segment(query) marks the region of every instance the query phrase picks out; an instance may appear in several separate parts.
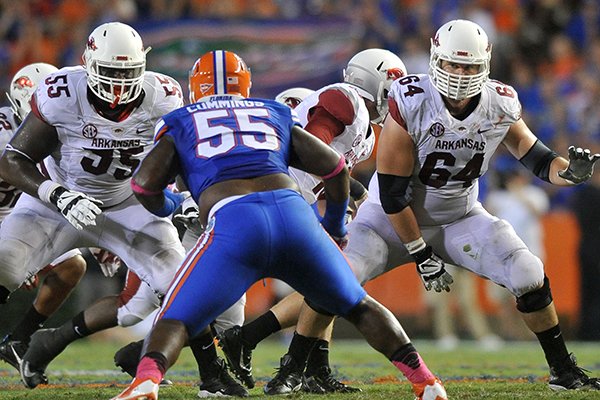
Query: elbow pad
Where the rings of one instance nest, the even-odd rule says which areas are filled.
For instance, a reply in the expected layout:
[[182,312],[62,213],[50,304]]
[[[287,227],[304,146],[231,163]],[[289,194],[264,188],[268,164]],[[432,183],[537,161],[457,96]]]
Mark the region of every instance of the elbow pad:
[[410,181],[410,177],[406,177],[387,174],[377,173],[379,185],[379,195],[382,206],[386,214],[393,214],[401,211],[409,205],[411,198],[406,194]]
[[550,166],[552,162],[559,155],[547,147],[538,139],[531,148],[519,161],[527,168],[531,171],[538,177],[546,182],[550,182]]

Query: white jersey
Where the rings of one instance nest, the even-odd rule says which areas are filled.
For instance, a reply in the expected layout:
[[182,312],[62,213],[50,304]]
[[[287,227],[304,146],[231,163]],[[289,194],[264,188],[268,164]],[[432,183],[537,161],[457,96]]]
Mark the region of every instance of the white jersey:
[[[350,170],[359,162],[368,159],[372,153],[375,141],[375,136],[370,125],[369,113],[363,99],[352,85],[345,83],[336,83],[324,87],[305,98],[295,109],[303,127],[308,123],[309,112],[319,101],[319,95],[323,92],[333,89],[340,91],[349,99],[353,107],[354,117],[351,125],[346,125],[344,131],[333,139],[330,146],[345,157],[346,164]],[[314,203],[322,190],[321,178],[290,167],[290,174],[299,185],[303,196],[310,204]]]
[[86,71],[82,66],[64,68],[52,74],[45,82],[41,82],[36,92],[37,107],[42,118],[48,123],[56,127],[60,144],[45,162],[50,178],[69,189],[82,192],[104,202],[104,206],[112,206],[120,203],[132,195],[129,181],[133,172],[153,145],[154,126],[158,119],[169,112],[182,106],[183,102],[180,85],[170,77],[146,70],[143,87],[144,99],[124,120],[116,122],[109,120],[98,114],[87,98],[87,88]]
[[[410,204],[421,226],[446,224],[455,221],[469,213],[476,203],[478,194],[478,178],[486,172],[492,155],[505,137],[511,125],[520,119],[521,109],[515,89],[498,81],[490,80],[484,86],[479,103],[469,116],[462,120],[455,119],[447,110],[440,95],[427,75],[421,74],[406,77],[393,83],[390,90],[390,98],[396,103],[397,111],[390,107],[390,116],[404,125],[413,140],[417,157],[409,189],[412,200]],[[368,201],[380,202],[377,179],[375,175],[371,180]]]
[[[19,124],[15,113],[11,107],[0,107],[0,152],[3,152],[6,146],[14,134]],[[5,181],[0,180],[0,222],[8,215],[14,206],[21,192],[21,191]]]

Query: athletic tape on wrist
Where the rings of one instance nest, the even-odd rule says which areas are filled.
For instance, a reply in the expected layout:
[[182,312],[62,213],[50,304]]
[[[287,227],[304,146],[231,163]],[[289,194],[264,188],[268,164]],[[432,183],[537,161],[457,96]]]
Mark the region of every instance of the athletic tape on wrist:
[[50,198],[51,194],[59,187],[61,187],[61,185],[51,180],[46,180],[39,185],[37,193],[40,200],[47,203],[51,203]]

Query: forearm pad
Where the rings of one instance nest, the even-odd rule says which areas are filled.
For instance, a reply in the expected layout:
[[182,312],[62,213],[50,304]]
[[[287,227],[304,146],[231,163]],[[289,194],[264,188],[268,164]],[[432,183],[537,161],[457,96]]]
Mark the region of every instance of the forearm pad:
[[381,173],[377,173],[378,176],[380,201],[386,214],[394,214],[400,212],[409,205],[411,199],[406,192],[410,182],[410,177],[406,177]]
[[531,148],[519,161],[527,168],[531,171],[538,177],[546,182],[550,182],[550,166],[552,162],[559,155],[547,147],[538,139]]

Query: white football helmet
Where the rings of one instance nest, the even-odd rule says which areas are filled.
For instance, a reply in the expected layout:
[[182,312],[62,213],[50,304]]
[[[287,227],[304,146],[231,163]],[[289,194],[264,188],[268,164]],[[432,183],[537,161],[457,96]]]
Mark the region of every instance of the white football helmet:
[[[434,38],[431,39],[430,62],[429,74],[439,92],[449,98],[459,100],[475,96],[481,92],[484,85],[488,78],[490,70],[491,48],[487,35],[481,27],[475,23],[467,20],[452,20],[439,28]],[[481,65],[478,73],[474,75],[462,75],[445,72],[440,65],[442,60],[463,64],[472,64]]]
[[141,94],[144,77],[146,62],[146,54],[149,49],[145,50],[140,36],[131,26],[118,22],[109,22],[101,25],[92,31],[89,36],[83,58],[87,72],[87,83],[89,87],[97,96],[113,105],[130,103]]
[[316,91],[310,89],[299,87],[294,87],[283,91],[278,94],[274,99],[278,102],[287,105],[293,109],[297,107],[304,99]]
[[48,75],[58,70],[55,66],[45,63],[32,63],[20,69],[14,76],[11,82],[10,91],[7,95],[12,109],[22,121],[31,110],[29,102],[39,83]]
[[376,103],[379,116],[370,122],[376,123],[380,123],[384,118],[388,111],[388,104],[387,99],[389,90],[391,85],[394,80],[407,74],[406,67],[400,58],[390,51],[376,48],[372,48],[360,52],[353,56],[348,63],[347,67],[344,71],[344,82],[351,84],[357,88],[361,96]]

